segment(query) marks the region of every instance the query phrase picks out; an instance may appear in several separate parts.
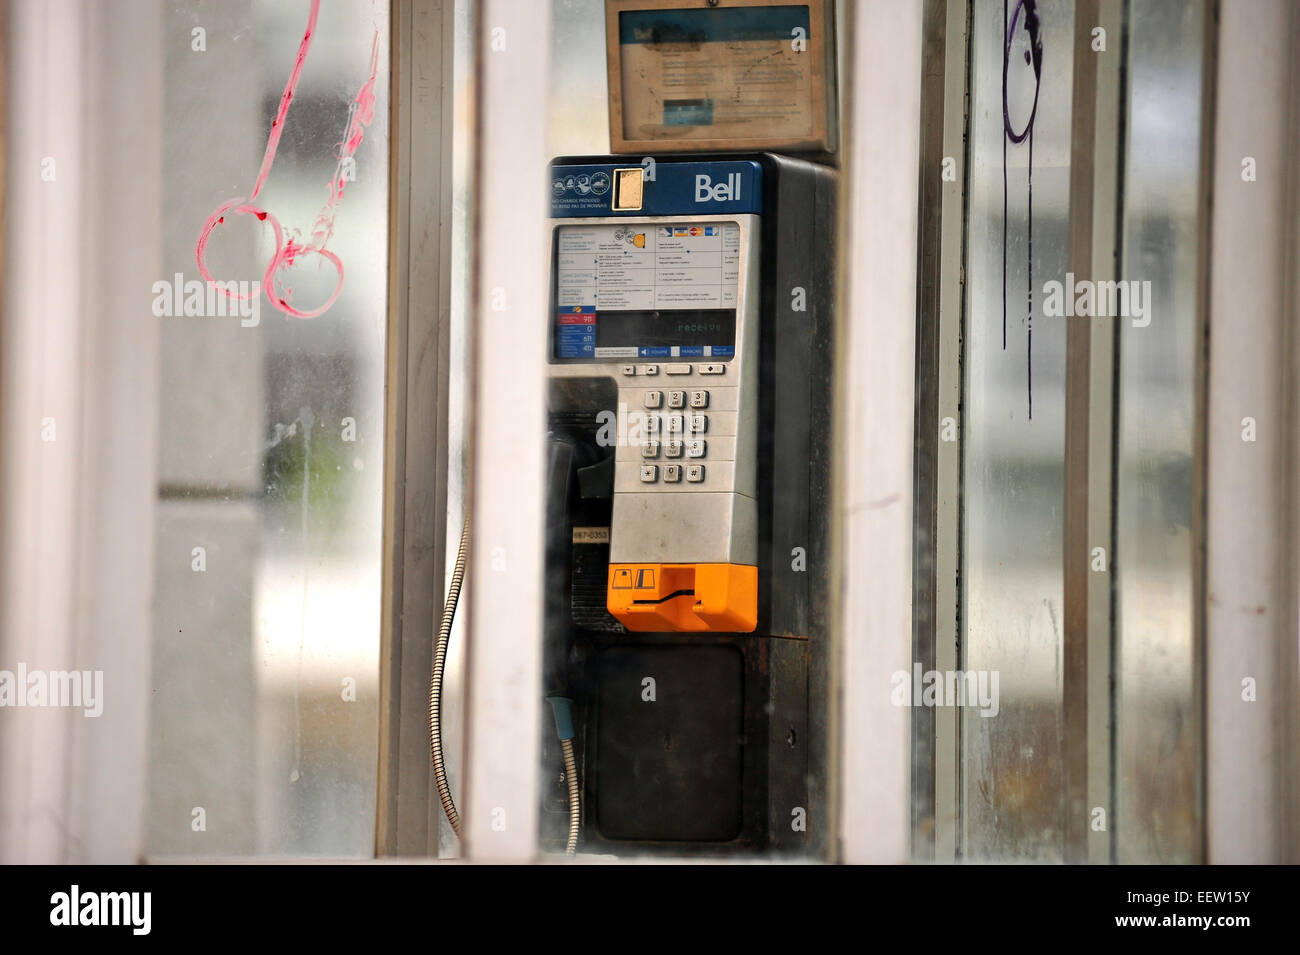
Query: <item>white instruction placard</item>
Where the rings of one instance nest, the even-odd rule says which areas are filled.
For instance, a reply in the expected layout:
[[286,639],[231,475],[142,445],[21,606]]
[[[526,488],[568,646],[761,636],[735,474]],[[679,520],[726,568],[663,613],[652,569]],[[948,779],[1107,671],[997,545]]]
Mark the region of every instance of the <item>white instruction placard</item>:
[[602,311],[736,308],[739,261],[739,225],[728,222],[677,225],[621,224],[563,226],[559,229],[557,263],[557,305],[561,308],[582,306]]

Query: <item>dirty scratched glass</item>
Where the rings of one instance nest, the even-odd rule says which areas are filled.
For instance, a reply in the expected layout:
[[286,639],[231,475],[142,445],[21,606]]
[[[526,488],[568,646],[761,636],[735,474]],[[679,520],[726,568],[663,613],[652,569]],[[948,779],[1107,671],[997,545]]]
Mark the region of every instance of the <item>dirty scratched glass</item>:
[[962,713],[961,852],[967,859],[1059,861],[1063,850],[1061,615],[1064,483],[1065,323],[1043,318],[1043,279],[1063,275],[1066,267],[1072,84],[1073,2],[1039,3],[1037,20],[1028,15],[1035,5],[981,0],[974,4],[971,40],[969,210],[966,274],[966,346],[963,551],[961,561],[962,669],[998,674],[1000,707],[996,715],[982,716],[976,708]]
[[163,307],[160,468],[147,847],[151,856],[252,854],[366,856],[373,854],[377,765],[388,150],[388,7],[386,2],[335,4],[250,0],[217,3],[186,0],[165,5],[164,289],[174,306]]

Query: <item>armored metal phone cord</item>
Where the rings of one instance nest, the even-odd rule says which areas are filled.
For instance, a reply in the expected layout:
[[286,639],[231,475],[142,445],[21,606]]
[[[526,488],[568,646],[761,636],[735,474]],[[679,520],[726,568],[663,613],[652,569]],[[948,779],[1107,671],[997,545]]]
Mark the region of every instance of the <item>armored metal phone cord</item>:
[[463,526],[456,560],[445,604],[434,654],[430,683],[429,716],[431,756],[439,797],[450,826],[458,838],[461,834],[460,819],[447,781],[443,750],[441,723],[441,698],[445,661],[456,610],[462,586],[471,534],[470,518],[467,512]]
[[[430,751],[439,797],[450,826],[457,837],[461,837],[461,823],[447,780],[443,749],[441,721],[441,699],[446,657],[456,610],[462,588],[471,536],[470,518],[467,512],[463,526],[452,576],[445,603],[432,665],[429,700]],[[566,848],[566,855],[575,856],[580,828],[580,793],[574,748],[571,738],[561,738],[569,805],[569,827]]]
[[569,827],[566,848],[566,855],[572,856],[576,854],[577,845],[580,828],[580,799],[574,747],[571,739],[561,740],[569,800]]

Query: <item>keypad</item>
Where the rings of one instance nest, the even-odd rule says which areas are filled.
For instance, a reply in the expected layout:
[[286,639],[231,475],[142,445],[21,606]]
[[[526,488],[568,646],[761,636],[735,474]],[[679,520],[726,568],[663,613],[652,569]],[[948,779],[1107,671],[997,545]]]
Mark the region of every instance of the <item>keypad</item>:
[[[658,459],[662,450],[662,457],[673,460],[684,458],[698,462],[707,457],[707,440],[703,437],[708,431],[708,416],[704,411],[710,407],[710,393],[706,389],[693,390],[648,390],[642,393],[642,405],[655,413],[645,415],[645,438],[641,445],[642,460]],[[640,482],[675,484],[684,481],[693,484],[705,484],[705,465],[700,463],[662,465],[644,464],[640,466]],[[675,371],[674,365],[659,366],[670,375]],[[637,372],[645,374],[647,370],[656,366],[642,366]],[[702,372],[708,366],[700,365],[697,369]]]

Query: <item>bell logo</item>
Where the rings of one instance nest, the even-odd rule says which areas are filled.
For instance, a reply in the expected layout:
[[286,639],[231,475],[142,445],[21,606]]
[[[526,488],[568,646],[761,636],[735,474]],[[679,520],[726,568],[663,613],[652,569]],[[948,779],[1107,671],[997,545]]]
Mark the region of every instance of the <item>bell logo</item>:
[[713,186],[711,177],[706,174],[698,174],[695,178],[695,202],[720,201],[738,201],[741,196],[741,175],[738,171],[728,174],[726,181]]

